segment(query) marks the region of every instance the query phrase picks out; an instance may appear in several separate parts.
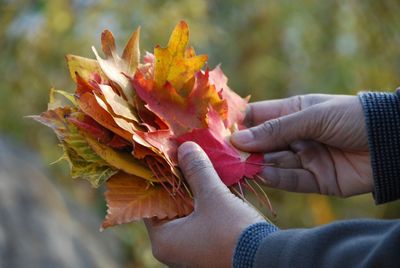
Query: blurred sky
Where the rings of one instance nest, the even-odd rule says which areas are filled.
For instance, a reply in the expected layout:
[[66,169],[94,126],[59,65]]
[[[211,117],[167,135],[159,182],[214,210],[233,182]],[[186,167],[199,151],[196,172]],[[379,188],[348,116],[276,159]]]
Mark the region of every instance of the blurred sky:
[[[100,47],[100,34],[105,27],[111,30],[122,48],[130,34],[137,26],[142,25],[141,51],[151,51],[156,44],[165,45],[175,24],[182,19],[187,21],[191,29],[191,43],[199,53],[209,54],[209,66],[213,69],[219,62],[229,78],[229,86],[243,96],[252,94],[252,100],[258,100],[285,97],[296,94],[319,93],[354,94],[361,90],[393,90],[399,85],[400,61],[400,2],[395,0],[373,1],[319,1],[315,0],[297,1],[284,0],[280,1],[255,0],[251,1],[183,0],[172,1],[150,0],[121,1],[65,0],[40,1],[0,0],[0,133],[7,135],[40,153],[45,163],[51,163],[62,154],[55,137],[51,131],[25,118],[24,115],[37,114],[46,109],[50,86],[73,92],[74,88],[66,67],[64,55],[69,53],[92,57],[91,46]],[[399,205],[393,204],[376,207],[370,194],[346,200],[311,195],[290,194],[267,189],[279,216],[274,220],[279,226],[288,227],[313,226],[333,220],[357,217],[398,217],[400,213]],[[67,188],[76,199],[101,214],[105,212],[101,194],[94,192],[84,183],[70,183],[67,164],[61,163],[48,167],[55,181]],[[132,245],[144,237],[128,230],[133,238],[127,243]]]

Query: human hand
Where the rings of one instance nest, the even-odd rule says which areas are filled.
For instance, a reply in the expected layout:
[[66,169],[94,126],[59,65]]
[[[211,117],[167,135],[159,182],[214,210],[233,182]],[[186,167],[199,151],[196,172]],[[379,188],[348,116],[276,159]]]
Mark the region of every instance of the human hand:
[[152,246],[153,256],[170,267],[231,267],[234,249],[240,235],[245,228],[254,223],[265,221],[253,208],[234,195],[230,191],[221,181],[204,151],[196,144],[192,142],[187,142],[179,147],[178,154],[179,165],[193,193],[194,199],[194,211],[188,216],[170,221],[145,220]]
[[251,128],[234,133],[231,138],[231,142],[239,149],[250,152],[265,152],[265,162],[276,164],[272,167],[268,166],[261,173],[262,181],[268,186],[295,192],[316,193],[345,197],[363,193],[371,192],[373,188],[373,181],[366,127],[362,107],[357,96],[312,94],[311,95],[297,96],[288,99],[265,101],[250,104],[246,119]]

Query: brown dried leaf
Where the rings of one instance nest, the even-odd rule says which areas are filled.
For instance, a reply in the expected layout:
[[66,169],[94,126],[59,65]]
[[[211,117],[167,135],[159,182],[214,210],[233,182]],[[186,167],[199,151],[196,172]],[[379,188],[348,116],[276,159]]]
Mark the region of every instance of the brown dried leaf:
[[188,215],[193,209],[192,201],[188,195],[182,196],[172,196],[160,185],[153,185],[138,177],[119,172],[107,181],[107,186],[108,190],[105,194],[108,208],[107,215],[102,225],[103,229],[116,225],[135,221],[144,218],[149,218],[156,217],[159,219],[171,219]]

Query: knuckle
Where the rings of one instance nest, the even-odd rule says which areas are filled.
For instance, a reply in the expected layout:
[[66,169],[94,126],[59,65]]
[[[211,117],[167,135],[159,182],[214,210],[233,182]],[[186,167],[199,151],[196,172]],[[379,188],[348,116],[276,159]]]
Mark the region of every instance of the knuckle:
[[253,135],[257,138],[259,138],[259,136],[270,136],[279,133],[281,130],[281,122],[280,118],[275,118],[277,119],[274,119],[267,121],[260,125],[260,131],[256,131]]
[[249,104],[246,109],[244,121],[243,122],[245,126],[250,127],[254,125],[254,110],[253,105]]
[[321,95],[319,94],[309,94],[304,96],[303,97],[303,108],[306,108],[313,105],[317,104],[321,102]]
[[301,111],[306,109],[312,106],[320,103],[325,101],[330,98],[329,97],[322,94],[306,94],[304,95],[300,95],[294,96],[290,98],[291,102],[291,107],[293,107],[295,113],[296,112]]
[[290,108],[291,106],[293,110],[290,112],[294,113],[293,112],[301,111],[303,108],[304,99],[305,99],[303,95],[297,95],[289,98],[290,102]]

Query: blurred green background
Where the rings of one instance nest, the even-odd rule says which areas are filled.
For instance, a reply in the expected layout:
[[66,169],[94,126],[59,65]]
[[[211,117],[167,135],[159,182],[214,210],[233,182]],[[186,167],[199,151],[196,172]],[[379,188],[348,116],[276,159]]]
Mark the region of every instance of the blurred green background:
[[[165,45],[174,26],[180,19],[186,19],[191,29],[191,43],[199,53],[209,54],[209,66],[214,68],[219,62],[229,79],[229,86],[243,96],[252,94],[252,101],[283,97],[314,92],[325,93],[355,94],[361,90],[385,90],[392,91],[399,85],[400,63],[400,2],[392,0],[380,1],[319,1],[315,0],[299,1],[266,1],[262,0],[244,1],[190,0],[170,1],[152,0],[118,1],[68,0],[37,1],[0,0],[0,133],[10,137],[27,147],[37,151],[46,165],[57,159],[62,152],[52,131],[23,117],[46,110],[49,90],[51,86],[72,92],[74,88],[66,67],[64,55],[69,53],[92,57],[91,46],[100,47],[100,34],[105,27],[113,31],[121,48],[132,31],[138,26],[142,26],[141,49],[151,51],[156,44]],[[365,217],[384,218],[394,218],[400,215],[400,202],[375,206],[371,194],[347,199],[287,193],[266,188],[278,216],[272,220],[281,228],[300,227],[310,227],[340,219]],[[124,259],[126,266],[147,267],[156,267],[160,265],[152,258],[147,236],[141,223],[136,223],[106,230],[117,236],[125,248]],[[57,185],[66,189],[73,198],[102,217],[105,213],[105,205],[101,191],[93,191],[86,182],[71,181],[68,172],[68,166],[65,162],[48,166],[51,177]]]

